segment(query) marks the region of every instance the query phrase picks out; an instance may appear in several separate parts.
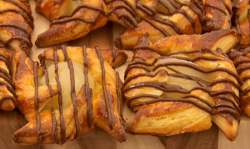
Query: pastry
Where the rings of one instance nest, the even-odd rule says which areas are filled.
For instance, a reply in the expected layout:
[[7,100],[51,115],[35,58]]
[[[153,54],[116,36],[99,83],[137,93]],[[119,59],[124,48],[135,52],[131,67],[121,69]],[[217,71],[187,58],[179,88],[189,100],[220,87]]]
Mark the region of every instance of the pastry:
[[235,49],[231,51],[230,52],[228,55],[229,56],[232,61],[233,59],[233,61],[238,73],[241,80],[241,103],[242,113],[247,115],[250,116],[250,104],[249,95],[250,97],[249,90],[249,70],[250,54],[250,49],[248,46],[248,48],[240,50],[240,51],[235,50]]
[[9,47],[14,50],[23,50],[28,55],[32,46],[31,39],[31,33],[34,26],[33,25],[33,18],[31,14],[31,10],[30,6],[28,2],[23,0],[0,0],[0,41],[5,44],[4,45]]
[[[48,17],[50,16],[51,19],[56,19],[51,22],[50,28],[46,31],[38,36],[36,43],[37,47],[45,47],[58,44],[77,39],[84,36],[90,32],[90,31],[98,28],[104,26],[107,22],[109,20],[116,22],[126,27],[138,26],[135,19],[136,13],[133,1],[120,0],[118,1],[105,1],[101,0],[89,1],[83,0],[80,5],[78,4],[74,10],[73,7],[75,6],[73,3],[79,3],[80,2],[74,2],[70,0],[64,1],[60,8],[58,8],[57,13],[54,14],[54,11],[48,11],[53,13],[47,14],[47,9],[54,9],[53,6],[57,6],[57,2],[59,3],[60,1],[55,1],[55,4],[48,0],[43,1],[37,1],[37,10],[38,10]],[[69,12],[63,12],[64,10],[73,10]],[[71,3],[74,6],[72,6],[67,3]],[[68,7],[72,8],[73,9],[68,9]]]
[[[95,125],[105,130],[121,142],[125,141],[125,133],[121,113],[121,96],[120,89],[122,85],[118,74],[112,68],[102,57],[101,50],[97,47],[93,48],[79,47],[68,47],[62,46],[62,47],[46,50],[40,57],[41,67],[38,66],[38,62],[34,62],[27,57],[23,52],[16,52],[13,59],[14,71],[14,78],[17,96],[17,106],[28,122],[25,126],[15,132],[13,138],[13,142],[17,144],[48,144],[53,143],[62,144],[73,139],[78,136],[92,129]],[[74,53],[70,52],[74,49]]]
[[[225,49],[217,50],[215,47],[212,51],[206,47],[201,47],[186,48],[185,45],[190,43],[180,36],[172,38],[171,42],[166,42],[169,37],[161,39],[153,45],[144,35],[139,39],[138,44],[134,50],[134,55],[132,61],[128,66],[125,72],[125,79],[123,93],[127,101],[128,106],[132,111],[136,111],[134,118],[128,127],[128,131],[137,134],[167,135],[172,135],[187,132],[195,132],[211,128],[211,122],[215,123],[230,141],[234,140],[237,134],[240,117],[240,111],[239,88],[238,81],[240,80],[233,64],[224,54]],[[195,42],[200,43],[199,40],[193,39]],[[172,46],[164,46],[172,43]],[[182,42],[186,44],[177,44]]]
[[240,0],[242,1],[236,0],[234,2],[234,22],[233,22],[237,31],[241,33],[241,38],[239,46],[241,48],[247,48],[250,44],[250,22],[249,24],[250,18],[250,12],[249,10],[250,6],[249,1],[245,0]]
[[10,57],[3,44],[0,43],[0,109],[5,110],[12,110],[15,108],[16,98],[17,97],[14,90],[14,86],[11,79],[10,72]]

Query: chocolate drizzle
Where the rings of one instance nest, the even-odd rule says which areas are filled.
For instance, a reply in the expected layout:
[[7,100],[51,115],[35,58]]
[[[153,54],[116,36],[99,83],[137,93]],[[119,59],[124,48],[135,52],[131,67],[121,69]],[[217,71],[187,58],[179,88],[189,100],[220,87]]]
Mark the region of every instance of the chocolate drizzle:
[[150,24],[152,26],[156,29],[160,31],[163,35],[167,37],[171,35],[167,33],[164,28],[157,25],[150,20],[146,18],[143,18],[143,20]]
[[55,63],[54,61],[55,67],[55,72],[58,91],[58,98],[59,110],[60,118],[61,138],[61,142],[59,143],[63,144],[66,140],[66,133],[65,124],[63,116],[62,97],[62,93],[61,84],[59,79],[58,68],[57,52],[56,48],[55,50],[54,48],[54,57]]
[[175,13],[180,13],[181,14],[189,21],[195,31],[195,21],[194,20],[185,10],[181,9],[176,9]]
[[52,106],[51,110],[52,124],[52,129],[51,138],[50,139],[54,142],[59,142],[57,140],[57,136],[56,132],[57,128],[57,124],[55,114],[54,108]]
[[[153,72],[159,68],[159,67],[168,66],[179,66],[188,67],[197,71],[199,71],[203,73],[210,73],[219,71],[223,71],[228,73],[228,74],[232,76],[240,82],[242,82],[241,81],[237,74],[225,68],[219,67],[212,69],[206,69],[202,68],[197,65],[189,63],[177,62],[167,62],[155,65],[156,63],[159,59],[155,59],[155,61],[154,62],[150,64],[145,62],[139,61],[135,61],[130,63],[130,67],[127,68],[125,72],[125,76],[126,78],[127,74],[131,69],[136,68],[141,68],[148,72]],[[153,68],[149,68],[145,67],[146,66],[154,66]],[[135,65],[137,64],[139,64],[146,65],[144,66],[143,66],[139,65]]]
[[110,108],[111,104],[112,106],[110,96],[108,92],[107,92],[105,80],[105,69],[103,59],[100,53],[100,51],[98,47],[95,47],[95,48],[97,55],[97,56],[100,61],[101,68],[102,74],[102,84],[103,92],[105,100],[105,102],[107,113],[108,121],[109,123],[109,127],[112,131],[113,127],[113,120],[111,112],[111,106]]
[[83,57],[84,73],[84,79],[85,85],[84,83],[85,98],[87,101],[87,115],[88,123],[88,127],[91,128],[93,124],[93,114],[92,99],[92,90],[89,85],[88,78],[88,63],[86,51],[86,46],[83,46]]
[[72,62],[70,59],[67,59],[68,67],[70,71],[70,75],[71,87],[71,98],[74,111],[74,116],[76,129],[76,133],[75,137],[77,137],[78,136],[80,131],[79,124],[78,116],[77,103],[76,104],[77,100],[75,90],[75,83],[74,70]]
[[143,1],[137,1],[137,3],[136,8],[139,9],[144,12],[150,16],[155,15],[155,11],[146,5],[145,5]]
[[53,95],[53,93],[50,83],[49,85],[49,80],[48,71],[46,69],[46,65],[43,65],[42,68],[43,72],[45,76],[45,81],[50,93],[50,97],[54,96]]
[[41,123],[41,119],[39,113],[39,105],[38,90],[38,76],[37,72],[38,62],[34,62],[33,66],[34,78],[35,89],[34,96],[35,111],[36,115],[36,131],[38,136],[38,140],[37,144],[40,144],[42,142],[42,138]]
[[[240,112],[234,110],[236,109],[228,104],[223,104],[217,105],[215,106],[203,99],[194,95],[186,95],[182,97],[173,99],[172,97],[164,97],[147,94],[141,94],[143,95],[136,96],[135,95],[133,99],[131,98],[130,100],[137,99],[135,98],[147,97],[154,98],[154,100],[152,100],[145,102],[140,102],[135,104],[130,107],[132,108],[138,106],[148,105],[149,104],[159,102],[181,102],[190,103],[207,112],[211,114],[229,113],[230,114],[237,120],[239,120],[240,116]],[[194,98],[200,101],[201,103],[195,101],[195,100],[189,98]],[[204,103],[206,105],[203,105]],[[202,102],[203,104],[201,104]]]
[[182,28],[181,28],[177,25],[178,24],[168,19],[163,19],[159,17],[155,16],[151,18],[155,19],[154,20],[163,24],[169,26],[178,34],[183,34],[183,32]]
[[64,44],[63,46],[62,44],[61,48],[64,55],[65,62],[66,61],[68,61],[69,60],[68,53]]
[[[239,121],[241,111],[239,106],[240,104],[240,99],[237,94],[230,87],[228,90],[227,86],[230,85],[234,86],[236,89],[240,89],[240,87],[235,80],[242,82],[236,73],[228,69],[221,67],[216,67],[212,69],[206,69],[193,63],[198,60],[215,61],[224,61],[221,57],[206,56],[201,53],[209,53],[216,54],[216,51],[212,51],[207,49],[187,51],[183,51],[172,53],[165,55],[156,51],[158,50],[142,44],[141,43],[140,47],[136,47],[136,50],[140,49],[143,50],[150,50],[159,54],[160,56],[156,57],[152,63],[148,63],[142,58],[135,58],[128,66],[125,72],[125,80],[124,84],[123,93],[125,93],[134,89],[144,87],[151,87],[164,92],[172,92],[184,94],[182,97],[174,98],[176,97],[161,96],[149,94],[140,94],[132,96],[127,99],[127,104],[132,110],[136,110],[134,108],[158,102],[180,102],[189,103],[211,114],[229,114]],[[190,89],[186,89],[181,86],[172,84],[166,84],[165,82],[153,81],[141,81],[136,83],[130,84],[129,83],[139,77],[148,77],[153,78],[159,75],[163,77],[164,75],[179,78],[191,80],[199,84]],[[178,67],[184,67],[192,69],[202,73],[208,74],[214,72],[224,72],[232,76],[235,79],[227,78],[215,78],[212,82],[208,82],[198,77],[183,73],[177,70]],[[209,102],[202,98],[191,93],[196,90],[200,90],[210,95],[212,98],[216,100],[215,105]],[[213,86],[220,83],[224,83],[224,88],[220,90],[211,90]],[[143,72],[131,75],[131,73],[128,77],[128,73],[135,68],[142,69]],[[176,56],[179,54],[195,54],[194,58]],[[148,100],[144,102],[141,101],[131,102],[139,98],[147,98]],[[160,59],[170,59],[166,62],[158,63]],[[182,61],[171,61],[171,59],[176,59]],[[189,61],[191,62],[185,62],[182,60]],[[246,90],[250,92],[250,88]]]
[[44,55],[42,54],[40,55],[39,56],[39,61],[40,61],[44,76],[45,76],[45,82],[48,88],[50,93],[50,97],[54,96],[53,95],[53,92],[50,84],[49,83],[49,79],[48,72],[46,68],[44,57]]
[[[182,3],[180,1],[176,0],[168,0],[168,1],[171,5],[172,7],[173,5],[174,9],[176,9],[180,8]],[[165,5],[163,1],[162,3],[162,0],[159,0],[158,3],[160,3],[168,12],[169,13],[164,15],[168,15],[173,13],[172,12],[171,13],[168,7],[170,6]]]

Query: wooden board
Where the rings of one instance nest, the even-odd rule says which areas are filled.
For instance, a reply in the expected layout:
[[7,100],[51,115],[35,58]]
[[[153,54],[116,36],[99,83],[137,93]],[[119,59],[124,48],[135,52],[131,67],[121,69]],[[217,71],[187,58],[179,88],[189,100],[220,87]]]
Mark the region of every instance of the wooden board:
[[[10,112],[0,111],[0,140],[1,148],[6,149],[48,149],[52,148],[57,149],[124,149],[197,149],[233,149],[237,148],[244,149],[249,148],[250,144],[249,137],[250,139],[250,129],[247,128],[250,124],[250,118],[243,116],[240,125],[237,139],[233,142],[228,141],[215,125],[210,129],[205,131],[194,133],[189,133],[166,137],[160,137],[144,135],[137,135],[127,134],[127,141],[123,143],[118,142],[110,135],[98,127],[87,133],[82,135],[76,139],[61,146],[59,145],[45,145],[23,146],[19,146],[12,143],[12,137],[15,131],[24,126],[27,122],[19,111],[16,109]],[[120,33],[125,29],[118,25],[109,22],[107,25],[90,33],[85,37],[69,43],[67,44],[76,46],[79,45],[85,45],[91,47],[98,46],[102,48],[113,48],[113,40],[118,37]],[[35,1],[30,1],[35,22],[35,30],[33,31],[32,38],[33,44],[38,34],[49,28],[49,22],[42,16],[35,12]],[[37,56],[45,50],[43,49],[37,49],[35,44],[29,57],[34,60],[38,60]],[[124,107],[124,117],[127,122],[131,121],[133,114],[125,105]],[[124,66],[117,68],[122,79],[126,65],[131,59],[132,53],[128,51],[129,58],[127,62]]]

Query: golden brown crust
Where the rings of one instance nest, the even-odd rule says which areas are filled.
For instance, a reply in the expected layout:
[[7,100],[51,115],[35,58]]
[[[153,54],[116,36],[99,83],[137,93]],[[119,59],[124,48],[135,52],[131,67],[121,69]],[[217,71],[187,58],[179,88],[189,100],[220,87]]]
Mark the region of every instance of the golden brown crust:
[[[78,134],[82,134],[92,129],[95,125],[102,128],[115,137],[120,142],[125,141],[125,132],[122,123],[121,123],[117,105],[120,99],[118,98],[116,88],[116,74],[110,65],[104,61],[103,64],[98,57],[98,50],[86,48],[86,57],[87,63],[83,62],[83,55],[84,53],[81,48],[65,47],[65,53],[61,50],[54,51],[54,57],[50,57],[53,50],[49,49],[42,54],[42,68],[37,67],[38,85],[37,91],[38,95],[38,106],[39,114],[37,114],[36,107],[36,100],[35,96],[36,92],[35,81],[35,74],[34,70],[35,63],[31,60],[22,52],[18,52],[13,56],[14,72],[14,78],[16,90],[18,97],[17,101],[19,110],[23,113],[28,122],[25,126],[14,133],[13,142],[17,144],[52,144],[50,143],[62,144],[75,138]],[[72,91],[72,83],[67,76],[67,72],[73,69],[74,70],[76,101],[76,107],[74,107],[74,100],[70,101],[70,95]],[[57,65],[58,69],[59,82],[55,81],[53,75],[55,75],[55,56],[57,57],[58,61]],[[86,93],[85,83],[84,76],[85,66],[86,64],[87,72],[87,77],[90,89]],[[46,84],[45,72],[48,76],[50,85]],[[58,103],[59,98],[57,98],[62,95],[62,104]],[[92,114],[89,115],[89,106],[92,107]],[[60,106],[62,105],[63,111],[60,115]],[[89,92],[91,96],[91,99],[87,97]],[[106,95],[107,93],[108,103],[106,103]],[[51,96],[49,86],[51,87],[52,94]],[[70,67],[70,60],[72,63],[72,69]],[[71,88],[67,89],[67,88],[71,83]],[[105,78],[103,79],[103,73],[105,74]],[[76,117],[78,118],[78,122],[76,122]],[[101,81],[105,81],[105,85]],[[76,131],[78,127],[80,131]],[[74,53],[69,51],[74,50]],[[77,114],[73,112],[76,110]],[[90,99],[91,103],[88,103]],[[41,127],[38,129],[38,125]],[[38,117],[40,120],[39,124]],[[70,79],[72,79],[71,74]],[[110,115],[108,114],[110,110]]]
[[[186,36],[178,36],[173,36],[171,40],[167,40],[168,38],[162,39],[153,45],[142,36],[139,41],[132,60],[125,73],[126,78],[123,91],[128,104],[132,111],[137,111],[133,120],[127,129],[134,133],[160,135],[170,135],[188,132],[192,132],[204,130],[210,128],[212,121],[219,127],[229,140],[234,140],[237,135],[238,125],[240,115],[239,102],[238,77],[236,71],[232,62],[221,53],[207,49],[202,49],[208,47],[186,47],[187,44],[194,44],[198,45],[198,42],[203,45],[200,41],[194,38],[188,38],[191,40],[186,40]],[[212,105],[204,104],[207,102]],[[218,45],[222,45],[221,41]],[[220,50],[226,51],[224,48]],[[229,104],[231,108],[228,109]],[[207,109],[210,106],[210,110]],[[222,106],[218,108],[217,106]]]

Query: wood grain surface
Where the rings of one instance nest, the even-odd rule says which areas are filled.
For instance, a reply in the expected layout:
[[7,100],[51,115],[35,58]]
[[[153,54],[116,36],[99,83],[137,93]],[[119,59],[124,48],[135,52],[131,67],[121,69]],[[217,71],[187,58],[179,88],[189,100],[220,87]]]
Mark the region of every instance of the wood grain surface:
[[[27,122],[19,111],[16,109],[10,112],[0,111],[0,139],[1,149],[75,149],[165,149],[235,149],[245,149],[250,148],[250,132],[249,128],[250,124],[250,118],[243,116],[241,121],[237,139],[233,142],[228,141],[223,134],[219,131],[217,127],[213,126],[208,130],[195,133],[189,133],[166,137],[160,137],[144,135],[138,135],[126,134],[127,138],[127,141],[122,143],[117,142],[113,137],[101,129],[96,127],[94,130],[82,135],[76,139],[63,145],[45,145],[23,146],[12,144],[12,137],[15,131],[24,126]],[[107,25],[92,32],[83,38],[74,41],[67,44],[75,46],[80,45],[85,45],[89,47],[99,46],[101,48],[113,48],[113,42],[125,28],[110,22]],[[35,1],[30,1],[35,22],[35,28],[32,35],[33,44],[38,34],[49,28],[49,22],[42,16],[35,12]],[[37,49],[35,44],[29,57],[34,60],[38,60],[37,56],[45,50],[43,49]],[[125,105],[124,110],[124,117],[128,124],[129,123],[134,114]],[[120,74],[122,80],[127,63],[131,60],[132,52],[127,51],[129,58],[126,64],[116,69]]]

